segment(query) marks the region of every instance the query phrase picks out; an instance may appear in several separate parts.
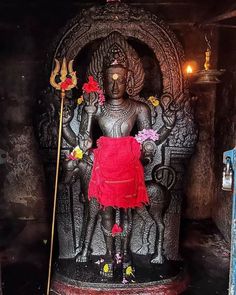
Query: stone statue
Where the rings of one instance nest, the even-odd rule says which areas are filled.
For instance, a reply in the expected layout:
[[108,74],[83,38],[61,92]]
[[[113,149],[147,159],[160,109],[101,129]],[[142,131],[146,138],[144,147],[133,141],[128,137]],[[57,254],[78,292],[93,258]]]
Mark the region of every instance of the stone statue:
[[[106,247],[106,254],[102,260],[101,267],[101,275],[112,278],[114,274],[113,268],[115,263],[122,263],[124,276],[128,279],[133,276],[132,259],[129,246],[132,229],[133,212],[137,213],[142,219],[144,224],[142,238],[142,245],[136,254],[143,255],[149,252],[149,234],[151,226],[156,223],[157,228],[156,249],[150,262],[163,264],[164,260],[163,254],[164,226],[163,217],[170,201],[170,195],[167,189],[153,180],[144,182],[144,173],[141,163],[147,165],[151,163],[156,151],[156,146],[167,137],[175,122],[175,108],[164,110],[163,117],[164,124],[158,132],[159,138],[147,138],[140,143],[131,135],[134,129],[140,131],[152,129],[152,118],[150,108],[139,96],[144,80],[144,73],[140,59],[135,51],[120,33],[114,31],[106,38],[102,42],[92,58],[87,74],[97,81],[105,96],[105,102],[99,105],[99,93],[93,92],[88,94],[84,93],[85,104],[82,111],[80,129],[75,133],[71,127],[71,122],[74,117],[74,106],[68,101],[65,105],[63,123],[63,137],[70,146],[74,147],[79,146],[83,152],[83,159],[79,160],[65,159],[63,165],[63,184],[67,186],[73,185],[78,177],[80,178],[83,201],[88,211],[83,226],[83,232],[81,244],[81,249],[76,258],[77,263],[87,262],[89,258],[91,242],[98,216],[101,215],[101,228],[104,236]],[[104,135],[98,140],[98,146],[94,152],[92,151],[93,141],[93,125],[97,123]]]

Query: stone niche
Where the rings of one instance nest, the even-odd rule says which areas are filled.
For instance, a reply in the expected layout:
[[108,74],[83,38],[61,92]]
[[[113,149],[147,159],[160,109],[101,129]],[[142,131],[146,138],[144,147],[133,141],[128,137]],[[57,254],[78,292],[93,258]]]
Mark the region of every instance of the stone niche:
[[[172,127],[167,138],[160,144],[156,146],[156,154],[153,162],[145,168],[145,179],[148,181],[152,179],[166,187],[170,193],[171,198],[167,209],[163,214],[165,227],[164,238],[164,253],[166,260],[165,265],[179,260],[179,234],[185,167],[194,150],[197,138],[197,133],[194,122],[192,106],[187,83],[184,78],[182,70],[184,55],[182,47],[171,30],[159,17],[141,9],[133,8],[126,4],[118,2],[110,2],[105,5],[92,8],[84,11],[69,22],[53,44],[53,50],[49,52],[48,73],[54,68],[54,58],[61,60],[64,56],[68,61],[73,59],[78,78],[78,88],[69,94],[73,101],[81,95],[81,86],[86,80],[86,72],[93,54],[97,50],[104,39],[113,32],[117,32],[124,36],[129,45],[135,50],[141,60],[145,74],[144,85],[140,93],[140,100],[146,103],[150,108],[152,115],[152,128],[158,131],[164,127],[163,116],[170,110],[175,111],[175,123]],[[79,286],[97,288],[90,282],[83,282],[77,265],[72,263],[81,250],[84,232],[82,226],[87,212],[84,203],[80,201],[81,183],[79,178],[73,185],[59,190],[57,212],[57,227],[59,246],[59,261],[55,276],[54,291],[58,294],[70,294],[72,289],[75,294],[79,294]],[[42,97],[40,115],[38,119],[38,135],[40,143],[41,152],[44,156],[48,177],[52,182],[55,167],[58,123],[57,113],[58,103],[57,94],[48,88]],[[130,249],[134,256],[140,247],[143,223],[142,219],[134,211],[132,234],[130,244]],[[91,245],[92,251],[91,256],[99,257],[105,254],[104,240],[102,237],[100,220],[99,218]],[[150,230],[148,257],[154,253],[155,242],[158,234],[155,224]],[[78,105],[75,109],[75,114],[71,124],[72,129],[77,133],[80,124],[81,112],[82,107]],[[61,157],[62,161],[71,150],[71,146],[63,139]],[[158,97],[159,105],[155,107],[147,100],[151,96]],[[171,275],[163,276],[173,282],[173,276],[179,273],[171,270]],[[159,285],[167,283],[161,279],[163,269],[159,273]],[[94,138],[99,138],[100,130],[95,130]],[[109,289],[107,285],[103,283],[103,288]],[[67,284],[73,285],[69,291]],[[154,294],[154,290],[146,294]]]

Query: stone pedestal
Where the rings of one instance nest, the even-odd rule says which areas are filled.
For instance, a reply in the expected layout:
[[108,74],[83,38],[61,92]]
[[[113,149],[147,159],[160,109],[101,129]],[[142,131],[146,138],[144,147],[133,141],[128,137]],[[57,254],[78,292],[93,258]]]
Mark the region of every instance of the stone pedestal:
[[140,262],[134,266],[135,270],[135,276],[131,282],[126,284],[122,283],[122,265],[114,270],[114,278],[105,278],[100,275],[100,266],[91,261],[87,263],[79,264],[72,259],[68,260],[62,260],[56,264],[51,287],[51,295],[129,295],[152,295],[156,294],[161,295],[175,295],[180,294],[187,288],[189,281],[189,277],[182,262],[172,261],[166,261],[161,265],[143,264]]
[[189,280],[188,276],[186,274],[182,274],[174,278],[169,279],[160,281],[145,283],[135,283],[127,285],[121,284],[94,284],[90,283],[85,286],[87,284],[80,282],[76,282],[81,284],[81,286],[77,285],[69,284],[62,281],[56,280],[53,282],[52,287],[50,294],[53,295],[115,295],[157,295],[155,294],[164,295],[176,295],[181,293],[186,290]]

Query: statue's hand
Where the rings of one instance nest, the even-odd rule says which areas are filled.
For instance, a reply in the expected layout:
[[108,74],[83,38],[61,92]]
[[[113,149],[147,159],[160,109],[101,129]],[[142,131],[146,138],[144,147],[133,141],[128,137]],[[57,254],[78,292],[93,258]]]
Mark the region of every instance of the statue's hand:
[[166,109],[165,107],[163,113],[162,117],[165,127],[169,129],[172,129],[173,125],[174,126],[176,118],[176,108],[174,104],[175,103],[171,103]]
[[96,113],[97,111],[97,107],[95,106],[85,106],[84,109],[88,115],[89,114],[92,115]]
[[85,134],[81,135],[83,134],[80,134],[79,139],[79,146],[81,150],[85,153],[87,151],[91,148],[93,143],[91,138],[86,132]]
[[154,141],[150,140],[147,140],[143,142],[142,147],[142,151],[143,155],[142,160],[143,165],[147,165],[151,163],[152,163],[153,159],[155,155],[156,146]]
[[93,115],[94,114],[97,112],[98,102],[98,94],[96,92],[92,92],[88,94],[86,93],[84,93],[85,106],[84,109],[89,115]]
[[63,121],[62,119],[63,125],[67,125],[73,118],[74,114],[74,110],[73,106],[68,104],[69,103],[66,103],[63,110]]

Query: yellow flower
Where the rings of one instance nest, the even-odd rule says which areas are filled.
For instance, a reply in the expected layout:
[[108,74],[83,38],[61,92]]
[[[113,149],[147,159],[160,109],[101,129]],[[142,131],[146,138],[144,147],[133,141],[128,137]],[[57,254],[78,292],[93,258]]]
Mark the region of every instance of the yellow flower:
[[83,96],[79,97],[77,100],[77,104],[79,105],[83,103],[84,101],[84,100]]
[[105,273],[109,272],[109,265],[107,264],[105,264],[103,268],[103,270]]
[[126,269],[126,271],[125,271],[127,276],[133,275],[133,270],[132,266],[128,266]]
[[82,159],[83,157],[83,152],[80,148],[79,146],[76,146],[73,151],[72,154],[76,159]]
[[154,107],[157,107],[159,105],[159,101],[156,97],[152,96],[151,95],[148,99],[148,101],[150,101]]

